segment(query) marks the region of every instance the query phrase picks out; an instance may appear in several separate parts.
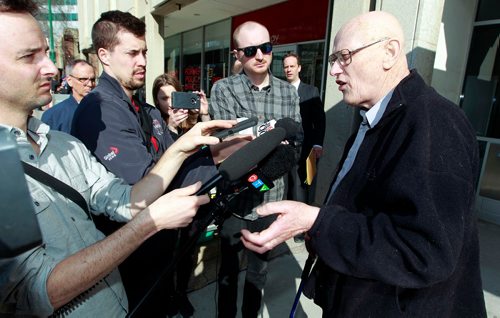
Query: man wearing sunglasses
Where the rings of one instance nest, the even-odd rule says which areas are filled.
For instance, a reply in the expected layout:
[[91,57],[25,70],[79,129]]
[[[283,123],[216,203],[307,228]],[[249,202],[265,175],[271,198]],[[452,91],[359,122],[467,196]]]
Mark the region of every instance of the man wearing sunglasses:
[[45,111],[42,116],[42,121],[50,126],[52,130],[57,130],[70,133],[74,113],[80,102],[96,85],[96,77],[94,69],[87,61],[80,59],[76,59],[67,66],[67,74],[68,72],[67,82],[71,90],[71,94],[68,98]]
[[[213,119],[229,119],[258,117],[261,123],[288,117],[292,118],[300,126],[300,113],[297,92],[293,86],[273,76],[269,70],[272,59],[272,46],[269,33],[265,26],[255,22],[249,21],[237,27],[233,34],[233,40],[235,47],[233,53],[242,66],[242,71],[234,75],[216,82],[212,90],[210,107],[209,111]],[[234,200],[232,210],[243,218],[232,217],[227,219],[222,226],[221,235],[221,266],[218,279],[219,286],[218,305],[218,311],[219,317],[236,317],[237,309],[237,286],[239,270],[238,252],[242,250],[242,246],[237,234],[243,227],[257,230],[266,227],[273,220],[269,218],[258,219],[253,211],[255,207],[263,202],[277,201],[283,199],[284,187],[283,178],[275,181],[275,187],[270,191],[262,195],[255,195],[251,193],[243,193]],[[261,292],[266,280],[267,256],[249,252],[242,307],[242,317],[257,317],[261,304]]]
[[486,317],[480,273],[477,230],[474,203],[476,183],[479,170],[478,147],[474,130],[461,110],[426,84],[415,70],[410,71],[406,60],[403,30],[394,16],[378,10],[355,17],[346,23],[335,36],[330,62],[330,75],[334,77],[346,103],[360,109],[363,120],[357,132],[349,141],[324,205],[320,208],[293,201],[272,202],[257,209],[260,216],[279,214],[279,219],[267,229],[258,233],[242,232],[242,242],[251,250],[265,252],[297,233],[306,230],[309,237],[309,248],[319,258],[303,290],[323,309],[323,317]]

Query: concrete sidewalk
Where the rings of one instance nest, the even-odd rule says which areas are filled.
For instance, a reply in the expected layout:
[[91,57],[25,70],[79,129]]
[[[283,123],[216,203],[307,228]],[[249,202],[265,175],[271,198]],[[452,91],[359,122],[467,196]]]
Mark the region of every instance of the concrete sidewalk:
[[[290,239],[285,246],[276,252],[276,255],[269,264],[269,271],[267,283],[264,291],[263,306],[260,317],[267,318],[280,318],[289,316],[300,281],[301,272],[307,258],[307,252],[303,243],[299,244]],[[217,292],[215,280],[217,273],[218,261],[218,238],[215,239],[199,247],[199,261],[191,280],[189,298],[196,310],[194,318],[216,317]],[[484,222],[479,222],[482,278],[488,318],[500,318],[500,226]],[[295,317],[299,318],[306,317],[321,317],[321,309],[302,295]],[[241,308],[241,300],[244,272],[243,270],[240,274],[240,289],[238,295],[238,308]]]

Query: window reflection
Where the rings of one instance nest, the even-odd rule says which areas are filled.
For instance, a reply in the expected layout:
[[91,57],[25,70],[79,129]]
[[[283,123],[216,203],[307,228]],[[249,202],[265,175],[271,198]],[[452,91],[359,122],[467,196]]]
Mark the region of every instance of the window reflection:
[[169,37],[165,39],[165,72],[172,73],[178,77],[185,91],[204,90],[208,98],[213,84],[219,79],[229,75],[229,61],[230,33],[231,29],[230,18],[222,21],[173,36]]

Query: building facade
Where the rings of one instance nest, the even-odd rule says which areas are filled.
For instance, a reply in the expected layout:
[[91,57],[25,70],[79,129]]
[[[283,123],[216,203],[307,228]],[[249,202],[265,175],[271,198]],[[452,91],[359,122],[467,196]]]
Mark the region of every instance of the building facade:
[[37,20],[40,22],[42,29],[48,40],[50,46],[52,59],[58,68],[62,70],[68,62],[75,58],[79,58],[79,50],[78,21],[78,7],[77,0],[51,0],[49,1],[41,1],[40,12],[37,16]]
[[302,79],[317,86],[321,91],[327,116],[327,131],[325,139],[325,156],[320,160],[316,191],[316,202],[321,203],[328,189],[329,182],[339,161],[346,140],[357,128],[357,113],[342,102],[342,95],[337,89],[334,79],[329,76],[326,58],[330,53],[334,35],[341,25],[353,16],[372,10],[382,10],[392,13],[401,21],[407,40],[405,50],[411,68],[416,68],[426,81],[440,93],[463,108],[476,130],[481,151],[482,169],[478,187],[478,212],[482,218],[500,225],[500,110],[498,105],[500,62],[499,54],[500,14],[500,2],[496,0],[321,0],[314,1],[296,0],[255,0],[250,2],[242,0],[119,0],[91,0],[78,2],[80,49],[91,48],[90,30],[102,11],[117,9],[130,12],[145,21],[147,27],[148,67],[146,86],[147,100],[152,103],[151,88],[154,78],[163,72],[172,72],[178,76],[186,89],[203,89],[208,93],[214,81],[230,74],[232,41],[232,30],[244,20],[257,20],[269,28],[274,46],[272,71],[280,77],[282,55],[289,51],[297,51],[304,59]]

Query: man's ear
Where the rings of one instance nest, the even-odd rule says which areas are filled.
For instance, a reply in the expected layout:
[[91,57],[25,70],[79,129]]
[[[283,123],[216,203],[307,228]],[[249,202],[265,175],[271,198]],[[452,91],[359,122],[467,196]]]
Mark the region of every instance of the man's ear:
[[69,87],[73,88],[73,84],[74,84],[73,82],[74,78],[73,80],[72,76],[68,75],[66,79],[66,81]]
[[98,57],[102,64],[108,66],[109,64],[110,53],[107,49],[103,48],[99,48],[97,52]]
[[302,72],[301,71],[301,65],[298,65],[298,73]]
[[233,48],[232,53],[236,60],[239,60],[241,63],[241,60],[239,56],[239,51],[235,49],[234,50]]
[[400,41],[396,39],[391,39],[386,43],[385,48],[385,55],[383,61],[383,65],[384,69],[391,69],[396,63],[400,57],[400,54],[402,54],[402,49]]

